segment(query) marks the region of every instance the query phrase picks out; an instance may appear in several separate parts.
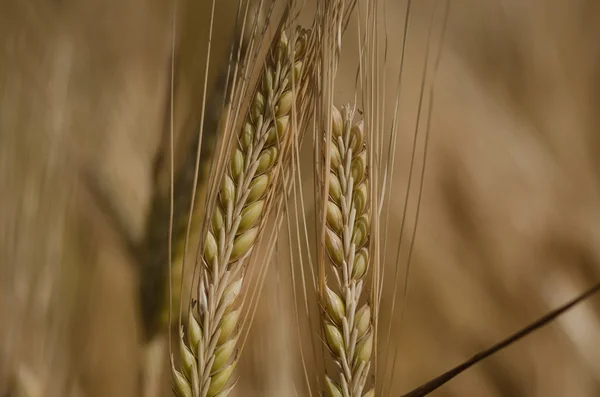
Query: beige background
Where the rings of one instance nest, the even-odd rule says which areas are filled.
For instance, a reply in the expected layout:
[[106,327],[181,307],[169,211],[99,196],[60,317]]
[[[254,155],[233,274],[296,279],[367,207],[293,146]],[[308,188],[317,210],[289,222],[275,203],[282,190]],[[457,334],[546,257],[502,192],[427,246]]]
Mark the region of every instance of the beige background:
[[[1,0],[0,9],[0,396],[13,386],[14,378],[31,385],[30,375],[46,386],[43,396],[142,396],[139,381],[143,356],[137,290],[140,277],[148,276],[128,251],[126,241],[141,241],[152,195],[155,157],[164,149],[168,120],[172,4],[158,0],[84,1]],[[402,324],[394,313],[394,335],[389,350],[400,347],[390,395],[397,396],[502,338],[572,296],[598,278],[600,211],[598,172],[599,7],[593,0],[452,0],[435,88],[424,187],[409,280],[409,292]],[[600,367],[597,298],[553,324],[465,373],[432,395],[439,396],[597,396]],[[240,366],[237,396],[287,396],[304,395],[287,257],[283,243],[269,277]],[[427,36],[434,1],[414,1],[400,104],[400,123],[392,197],[382,324],[389,323],[395,257],[407,186]],[[176,72],[175,129],[180,163],[199,119],[206,46],[208,1],[179,2]],[[389,53],[387,67],[386,116],[393,113],[405,4],[401,1],[387,4]],[[402,303],[405,267],[415,221],[426,125],[424,117],[417,137],[415,167],[402,243],[397,311]],[[337,104],[352,100],[357,52],[357,28],[354,20],[349,28],[336,87]],[[232,2],[223,2],[217,9],[213,64],[224,65],[231,37]],[[437,2],[427,83],[432,75],[446,3]],[[305,157],[305,198],[313,208],[309,149]],[[431,99],[427,88],[421,117],[425,116]],[[210,70],[211,89],[221,67]],[[316,371],[308,358],[309,376],[316,378]],[[385,364],[385,349],[382,345],[380,368]]]

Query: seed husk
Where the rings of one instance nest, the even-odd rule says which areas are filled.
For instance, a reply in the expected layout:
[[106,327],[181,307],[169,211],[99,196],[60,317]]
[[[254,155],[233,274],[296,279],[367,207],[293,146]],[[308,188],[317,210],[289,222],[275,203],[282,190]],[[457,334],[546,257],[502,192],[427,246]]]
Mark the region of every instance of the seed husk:
[[328,287],[326,287],[326,305],[327,311],[331,318],[338,326],[342,326],[342,320],[345,316],[345,307],[343,302],[341,298],[334,292]]
[[185,376],[175,369],[172,369],[172,372],[175,392],[182,397],[193,397],[191,386],[187,380]]
[[219,336],[218,343],[221,344],[225,342],[230,336],[235,329],[237,325],[239,318],[240,314],[240,310],[238,309],[230,312],[226,314],[221,321],[220,326],[221,331]]
[[255,178],[249,186],[250,192],[248,195],[247,202],[251,203],[257,200],[262,198],[267,190],[270,180],[269,174],[264,174]]
[[339,386],[327,376],[326,377],[326,384],[325,393],[326,397],[343,397],[343,395]]
[[358,338],[362,338],[369,329],[371,320],[371,316],[370,307],[368,304],[364,304],[358,312],[356,316],[356,327],[358,334]]
[[208,390],[208,396],[213,397],[222,390],[225,385],[228,381],[235,367],[235,363],[226,367],[219,372],[212,376],[210,382],[210,386]]
[[215,358],[213,362],[212,371],[215,372],[221,369],[231,358],[236,346],[237,338],[231,338],[221,345],[215,350]]
[[327,204],[327,221],[330,227],[339,235],[342,231],[343,223],[342,213],[339,207],[333,202],[329,201]]
[[338,328],[334,325],[328,322],[325,326],[325,334],[327,342],[329,347],[333,353],[339,356],[342,352],[344,348],[344,344],[342,335]]
[[259,229],[255,227],[249,230],[248,230],[236,238],[234,242],[233,247],[230,258],[230,262],[235,261],[239,259],[248,252],[253,245],[258,235]]
[[265,205],[265,200],[261,200],[253,203],[248,206],[244,209],[242,213],[242,217],[240,223],[238,227],[238,234],[243,232],[255,226],[259,220],[263,212]]

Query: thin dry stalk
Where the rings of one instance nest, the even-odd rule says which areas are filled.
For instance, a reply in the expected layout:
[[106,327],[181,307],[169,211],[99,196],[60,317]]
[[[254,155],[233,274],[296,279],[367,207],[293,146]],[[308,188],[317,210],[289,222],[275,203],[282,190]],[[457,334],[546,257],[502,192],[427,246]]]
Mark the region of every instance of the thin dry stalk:
[[198,301],[191,304],[186,335],[181,331],[180,353],[181,357],[180,371],[172,366],[175,392],[181,397],[226,397],[236,384],[227,385],[237,362],[236,346],[240,335],[238,323],[242,310],[237,303],[243,284],[248,259],[261,233],[276,187],[274,182],[277,178],[285,141],[289,142],[290,112],[296,101],[295,93],[292,89],[292,79],[299,80],[307,47],[307,32],[302,31],[295,35],[295,43],[290,43],[283,30],[266,59],[261,79],[248,112],[245,123],[229,156],[221,181],[221,186],[207,232],[201,261],[203,266],[198,287]]
[[334,106],[332,114],[332,131],[330,147],[330,156],[328,200],[326,204],[326,248],[335,282],[325,281],[325,293],[323,305],[324,331],[327,345],[333,358],[339,369],[339,384],[327,375],[325,395],[329,397],[373,397],[374,389],[364,392],[371,364],[371,358],[374,335],[372,324],[370,302],[360,304],[370,259],[368,245],[370,232],[368,174],[368,165],[365,135],[362,121],[354,122],[355,108],[346,105],[340,113]]

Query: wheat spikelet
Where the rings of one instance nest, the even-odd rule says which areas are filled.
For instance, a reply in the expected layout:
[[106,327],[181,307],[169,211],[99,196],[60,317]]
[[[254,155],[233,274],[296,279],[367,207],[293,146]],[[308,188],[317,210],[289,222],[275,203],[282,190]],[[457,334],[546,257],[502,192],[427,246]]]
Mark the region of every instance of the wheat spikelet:
[[307,31],[300,31],[291,47],[292,55],[288,54],[288,40],[283,30],[267,57],[262,76],[247,115],[243,128],[231,153],[221,181],[221,186],[207,233],[202,257],[203,269],[198,289],[199,303],[191,305],[186,336],[181,330],[180,352],[181,358],[181,371],[172,366],[175,392],[181,397],[226,397],[235,385],[226,386],[237,363],[235,351],[239,334],[237,330],[241,309],[234,307],[241,290],[246,268],[246,260],[254,247],[274,189],[275,172],[282,149],[280,145],[288,129],[291,108],[296,103],[291,81],[300,77],[307,45]]
[[369,216],[369,199],[367,162],[364,130],[362,121],[354,123],[355,110],[349,106],[345,106],[340,113],[334,106],[332,117],[331,154],[328,198],[326,212],[327,216],[326,231],[326,248],[336,283],[326,282],[323,305],[324,332],[327,345],[335,362],[339,368],[339,383],[326,375],[326,386],[325,395],[329,397],[370,397],[374,395],[373,389],[363,394],[369,372],[373,342],[373,329],[371,323],[371,308],[368,302],[359,307],[360,300],[369,264],[369,252],[368,247],[370,223]]

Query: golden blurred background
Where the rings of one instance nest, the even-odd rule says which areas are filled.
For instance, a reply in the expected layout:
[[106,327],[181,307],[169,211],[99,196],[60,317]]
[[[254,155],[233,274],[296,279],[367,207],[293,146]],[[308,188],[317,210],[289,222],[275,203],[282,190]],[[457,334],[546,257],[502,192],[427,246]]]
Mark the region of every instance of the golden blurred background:
[[[166,334],[152,320],[158,313],[166,275],[166,213],[153,210],[168,195],[171,74],[171,54],[174,49],[174,100],[175,174],[185,179],[201,117],[211,0],[181,0],[177,2],[177,34],[172,48],[174,3],[163,0],[0,0],[0,396],[5,397],[139,397],[171,396]],[[381,395],[397,397],[514,332],[600,279],[600,30],[600,4],[593,0],[423,0],[412,2],[399,105],[399,127],[389,219],[389,246],[386,252],[382,323],[393,331],[377,353],[385,387]],[[600,300],[593,298],[533,335],[463,373],[431,396],[589,397],[600,395]],[[237,396],[307,396],[299,346],[305,351],[309,376],[316,377],[302,315],[298,324],[295,313],[304,309],[293,300],[286,232],[270,268],[238,371]],[[217,0],[204,130],[208,140],[214,139],[228,56],[233,41],[237,0]],[[387,60],[384,110],[389,125],[394,110],[407,2],[402,0],[386,2]],[[357,19],[352,19],[345,37],[336,84],[336,104],[354,100],[359,47]],[[302,151],[303,193],[312,212],[311,147]],[[424,77],[435,98],[429,124],[426,116],[433,99],[428,87],[419,106]]]

